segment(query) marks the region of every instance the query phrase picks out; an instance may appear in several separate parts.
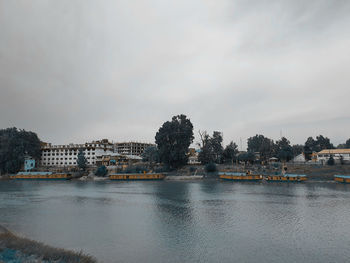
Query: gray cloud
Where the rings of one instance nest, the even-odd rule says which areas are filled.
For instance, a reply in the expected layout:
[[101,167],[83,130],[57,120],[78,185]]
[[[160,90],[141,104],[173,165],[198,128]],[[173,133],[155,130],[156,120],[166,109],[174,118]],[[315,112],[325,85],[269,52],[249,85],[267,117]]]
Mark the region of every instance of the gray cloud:
[[161,124],[173,115],[183,113],[189,115],[196,129],[219,130],[224,132],[225,141],[244,139],[257,133],[262,133],[278,140],[281,131],[294,143],[303,143],[307,136],[314,136],[320,133],[330,137],[334,143],[340,143],[350,137],[350,115],[348,110],[350,55],[348,48],[350,44],[350,1],[201,1],[197,0],[163,1],[156,0],[140,1],[88,1],[0,0],[0,127],[14,126],[36,131],[43,140],[55,143],[80,142],[93,139],[108,138],[115,140],[133,140],[153,141],[155,133]]

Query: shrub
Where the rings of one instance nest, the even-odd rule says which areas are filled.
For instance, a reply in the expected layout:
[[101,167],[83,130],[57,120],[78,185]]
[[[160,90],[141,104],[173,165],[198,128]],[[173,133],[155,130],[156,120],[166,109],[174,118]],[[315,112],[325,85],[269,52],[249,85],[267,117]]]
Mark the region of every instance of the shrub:
[[334,156],[330,156],[330,157],[327,162],[328,165],[334,165],[335,163],[335,161],[333,157]]
[[214,172],[218,169],[217,168],[215,163],[208,163],[207,165],[206,163],[205,170],[208,172]]
[[108,172],[106,167],[103,165],[99,167],[98,168],[96,171],[95,174],[97,176],[103,177],[106,176]]

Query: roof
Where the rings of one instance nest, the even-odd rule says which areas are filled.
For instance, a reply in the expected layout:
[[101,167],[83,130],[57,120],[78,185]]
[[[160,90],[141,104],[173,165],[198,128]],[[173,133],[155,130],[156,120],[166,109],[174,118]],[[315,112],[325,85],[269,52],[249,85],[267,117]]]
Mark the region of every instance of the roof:
[[325,149],[321,151],[316,154],[350,154],[350,149]]
[[220,175],[226,175],[241,176],[245,176],[246,174],[247,173],[239,172],[219,172]]
[[285,173],[284,177],[306,177],[306,175],[300,174],[288,174],[290,173],[286,174]]

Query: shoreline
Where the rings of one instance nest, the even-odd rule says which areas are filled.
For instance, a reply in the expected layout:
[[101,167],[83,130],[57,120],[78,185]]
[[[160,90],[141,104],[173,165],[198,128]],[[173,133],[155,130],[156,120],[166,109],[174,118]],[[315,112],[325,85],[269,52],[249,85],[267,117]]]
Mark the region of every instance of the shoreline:
[[81,251],[77,252],[65,249],[57,248],[46,245],[43,243],[39,242],[23,237],[16,235],[4,227],[0,225],[0,262],[9,262],[7,261],[16,262],[57,262],[74,263],[78,262],[85,263],[97,263],[96,259],[89,255],[83,254]]

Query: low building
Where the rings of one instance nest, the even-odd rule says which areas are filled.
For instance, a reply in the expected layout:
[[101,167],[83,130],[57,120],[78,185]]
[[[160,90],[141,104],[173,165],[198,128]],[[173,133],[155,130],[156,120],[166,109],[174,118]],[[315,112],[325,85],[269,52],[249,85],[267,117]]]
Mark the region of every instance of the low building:
[[151,146],[155,146],[155,144],[138,142],[121,142],[119,143],[115,143],[114,146],[114,151],[121,154],[126,155],[132,155],[141,156],[145,149]]
[[142,159],[140,156],[132,155],[124,155],[117,153],[112,153],[110,154],[105,154],[96,156],[96,165],[99,166],[103,165],[107,167],[112,166],[120,166],[129,165],[138,162],[142,161]]
[[336,163],[340,163],[342,162],[346,163],[350,163],[350,149],[324,149],[316,154],[317,158],[317,161],[324,164],[328,161],[331,156],[333,157]]
[[43,144],[41,150],[42,150],[41,159],[41,165],[46,167],[51,166],[61,167],[70,166],[77,166],[77,157],[80,150],[84,152],[85,156],[88,165],[96,165],[96,156],[107,155],[113,153],[113,144],[106,139],[98,141],[93,141],[88,143],[82,144],[73,144],[73,143],[65,145],[53,145],[49,143]]

